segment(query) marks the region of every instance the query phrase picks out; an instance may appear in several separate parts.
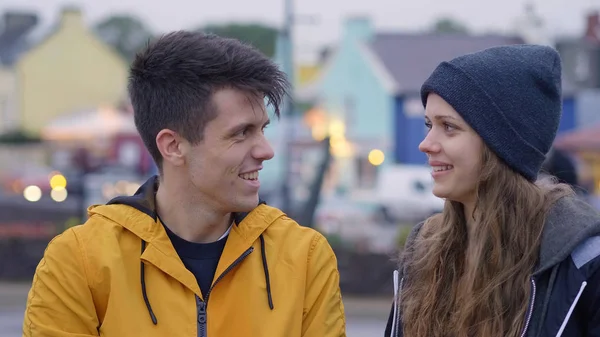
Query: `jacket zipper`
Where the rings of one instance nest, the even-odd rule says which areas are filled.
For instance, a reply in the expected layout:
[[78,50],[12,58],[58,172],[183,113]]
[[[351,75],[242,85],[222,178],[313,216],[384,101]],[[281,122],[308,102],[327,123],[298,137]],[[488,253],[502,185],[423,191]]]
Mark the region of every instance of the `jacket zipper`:
[[532,287],[532,292],[530,304],[524,327],[522,332],[521,337],[525,337],[527,333],[528,327],[529,327],[533,312],[535,302],[536,292],[536,285],[534,280],[532,277],[531,281]]
[[206,337],[207,333],[206,328],[207,328],[206,321],[207,318],[206,313],[206,307],[205,302],[202,301],[198,295],[195,295],[196,302],[197,308],[197,336],[200,337]]
[[210,294],[215,285],[228,274],[231,270],[245,259],[249,254],[253,252],[254,248],[251,247],[247,250],[240,256],[218,277],[209,290],[206,295],[205,301],[202,301],[199,296],[195,295],[196,300],[197,312],[197,337],[207,337],[207,306]]
[[395,316],[394,319],[395,322],[393,331],[392,332],[392,336],[397,337],[401,336],[400,335],[400,312],[401,298],[401,294],[403,286],[404,281],[404,277],[403,277],[400,282],[397,299]]

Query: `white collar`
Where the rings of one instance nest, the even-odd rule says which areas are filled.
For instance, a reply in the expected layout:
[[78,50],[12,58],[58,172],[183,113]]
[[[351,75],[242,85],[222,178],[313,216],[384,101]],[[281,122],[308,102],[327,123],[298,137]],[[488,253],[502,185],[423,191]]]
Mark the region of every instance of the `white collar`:
[[223,239],[228,236],[233,225],[233,221],[232,223],[227,230],[217,241],[219,241]]

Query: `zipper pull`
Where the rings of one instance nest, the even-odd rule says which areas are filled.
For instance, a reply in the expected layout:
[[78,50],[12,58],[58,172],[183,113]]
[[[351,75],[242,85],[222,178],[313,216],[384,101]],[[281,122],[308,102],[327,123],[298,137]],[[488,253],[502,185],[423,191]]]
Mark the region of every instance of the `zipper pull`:
[[206,324],[206,306],[204,302],[200,301],[200,302],[198,305],[198,323],[201,324]]
[[207,322],[206,303],[199,298],[200,297],[196,296],[197,314],[197,322],[198,336],[201,337],[206,337],[207,333],[207,326],[206,324]]

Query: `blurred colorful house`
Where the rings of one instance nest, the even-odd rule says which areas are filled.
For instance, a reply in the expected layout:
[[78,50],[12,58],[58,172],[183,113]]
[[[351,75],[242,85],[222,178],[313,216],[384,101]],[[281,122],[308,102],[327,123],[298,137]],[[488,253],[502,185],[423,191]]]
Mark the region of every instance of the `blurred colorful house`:
[[573,103],[574,114],[563,114],[563,120],[561,125],[573,125],[569,130],[562,129],[555,142],[555,146],[571,154],[578,162],[579,179],[590,194],[600,195],[600,12],[592,11],[586,15],[583,30],[581,36],[558,39],[555,46],[561,55],[563,66],[563,78],[570,83],[575,93]]
[[584,29],[581,35],[575,37],[561,38],[556,41],[556,48],[559,52],[562,60],[563,80],[567,84],[566,89],[572,93],[572,100],[565,100],[563,118],[558,134],[575,129],[589,126],[600,122],[600,115],[597,110],[600,103],[600,13],[595,11],[586,15]]
[[16,79],[14,69],[14,65],[20,55],[30,47],[28,38],[37,25],[39,20],[36,14],[22,11],[5,11],[0,18],[0,133],[14,129],[18,122],[18,117],[16,114]]
[[86,27],[81,11],[75,7],[62,9],[60,19],[49,33],[43,39],[20,56],[15,65],[15,75],[17,99],[16,106],[19,129],[36,134],[46,125],[57,117],[83,109],[89,109],[104,105],[115,105],[125,97],[128,66],[124,60],[110,47],[102,42]]
[[16,120],[15,115],[10,113],[15,110],[9,107],[14,102],[15,92],[15,79],[14,72],[9,68],[4,65],[0,64],[0,133],[7,131],[14,127]]
[[[425,136],[422,106],[419,95],[420,86],[439,63],[463,54],[494,46],[523,43],[521,39],[515,36],[376,32],[370,20],[365,17],[351,17],[345,21],[339,43],[332,48],[317,79],[312,84],[302,88],[298,94],[304,101],[310,100],[322,114],[324,113],[329,124],[325,129],[331,129],[333,123],[334,129],[344,134],[344,142],[339,142],[337,161],[344,169],[338,171],[343,175],[340,183],[349,188],[368,187],[377,173],[373,163],[384,165],[399,163],[406,164],[425,164],[425,155],[418,150],[418,145]],[[568,103],[565,103],[565,114],[570,115]],[[315,125],[312,129],[319,128],[323,129],[323,125]]]

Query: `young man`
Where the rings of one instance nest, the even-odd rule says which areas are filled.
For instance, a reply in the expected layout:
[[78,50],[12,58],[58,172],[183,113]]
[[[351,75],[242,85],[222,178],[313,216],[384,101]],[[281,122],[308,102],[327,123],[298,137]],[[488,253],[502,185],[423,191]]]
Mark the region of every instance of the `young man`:
[[83,225],[68,229],[50,243],[36,271],[25,312],[24,336],[205,336],[334,337],[345,336],[345,323],[336,258],[325,238],[314,230],[300,226],[280,211],[259,202],[259,173],[263,162],[272,158],[274,154],[263,133],[269,121],[264,102],[266,98],[279,116],[278,106],[288,88],[286,77],[270,60],[254,49],[235,40],[188,32],[175,32],[162,37],[137,56],[131,67],[129,87],[137,129],[160,169],[160,176],[145,183],[134,196],[116,198],[106,205],[91,207],[89,220]]

